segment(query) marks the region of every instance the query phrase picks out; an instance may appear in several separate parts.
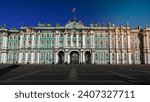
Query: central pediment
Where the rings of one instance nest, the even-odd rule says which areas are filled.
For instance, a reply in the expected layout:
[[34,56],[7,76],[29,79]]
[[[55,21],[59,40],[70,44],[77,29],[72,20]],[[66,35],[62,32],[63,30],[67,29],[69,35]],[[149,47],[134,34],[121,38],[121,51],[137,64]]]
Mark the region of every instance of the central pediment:
[[68,22],[65,27],[68,28],[73,29],[71,28],[78,29],[85,27],[84,26],[82,22],[81,21],[77,21],[75,17],[73,20]]

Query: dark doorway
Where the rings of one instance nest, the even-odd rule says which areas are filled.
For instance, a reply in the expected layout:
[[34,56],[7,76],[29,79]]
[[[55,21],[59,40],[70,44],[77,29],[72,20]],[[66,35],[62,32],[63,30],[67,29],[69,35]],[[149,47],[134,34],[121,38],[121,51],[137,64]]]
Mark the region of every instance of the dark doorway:
[[58,58],[59,64],[64,64],[64,52],[62,51],[61,50],[58,54],[59,60]]
[[73,51],[72,53],[71,51],[70,58],[70,63],[73,64],[79,64],[79,53],[75,51]]
[[85,63],[87,64],[91,64],[91,55],[90,51],[86,51],[88,52],[85,52]]

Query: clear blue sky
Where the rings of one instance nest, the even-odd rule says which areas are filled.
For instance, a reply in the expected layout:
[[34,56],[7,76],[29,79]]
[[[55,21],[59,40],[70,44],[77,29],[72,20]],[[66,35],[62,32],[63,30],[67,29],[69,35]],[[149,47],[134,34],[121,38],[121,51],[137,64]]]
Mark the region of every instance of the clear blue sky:
[[101,24],[104,22],[106,25],[109,21],[115,23],[113,24],[118,25],[120,24],[125,25],[128,20],[130,26],[133,27],[137,26],[139,24],[144,27],[145,27],[146,23],[150,28],[150,0],[0,0],[0,25],[2,25],[5,23],[8,28],[15,26],[18,28],[21,26],[21,21],[22,23],[23,21],[26,26],[35,26],[37,25],[39,21],[45,23],[51,23],[54,25],[57,23],[61,23],[59,24],[64,25],[68,22],[67,21],[72,19],[74,15],[74,14],[70,12],[72,8],[76,7],[77,15],[77,19],[82,21],[85,25],[87,25],[91,23],[95,23],[99,22]]

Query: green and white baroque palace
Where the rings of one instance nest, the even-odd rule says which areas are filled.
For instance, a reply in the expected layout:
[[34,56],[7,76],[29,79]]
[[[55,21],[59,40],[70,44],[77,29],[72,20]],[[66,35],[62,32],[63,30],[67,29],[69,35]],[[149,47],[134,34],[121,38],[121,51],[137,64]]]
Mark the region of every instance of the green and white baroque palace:
[[121,26],[117,26],[117,27],[113,24],[108,23],[108,25],[91,24],[88,26],[84,26],[82,22],[75,19],[68,22],[65,26],[61,26],[57,23],[55,27],[50,24],[46,24],[40,23],[35,27],[27,27],[23,26],[18,29],[12,28],[14,29],[8,29],[2,25],[0,28],[0,64],[11,64],[15,63],[22,64],[66,64],[64,63],[71,64],[77,64],[81,63],[88,64],[150,64],[150,28],[141,29],[139,25],[136,29],[131,29],[127,24],[125,27]]

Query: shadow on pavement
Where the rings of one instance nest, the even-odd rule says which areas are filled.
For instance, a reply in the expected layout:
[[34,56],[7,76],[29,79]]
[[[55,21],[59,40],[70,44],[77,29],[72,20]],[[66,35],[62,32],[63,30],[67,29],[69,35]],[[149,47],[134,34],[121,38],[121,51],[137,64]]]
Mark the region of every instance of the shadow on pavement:
[[5,68],[1,69],[0,70],[0,76],[1,76],[11,71],[12,70],[13,70],[19,67],[21,65],[11,65]]

